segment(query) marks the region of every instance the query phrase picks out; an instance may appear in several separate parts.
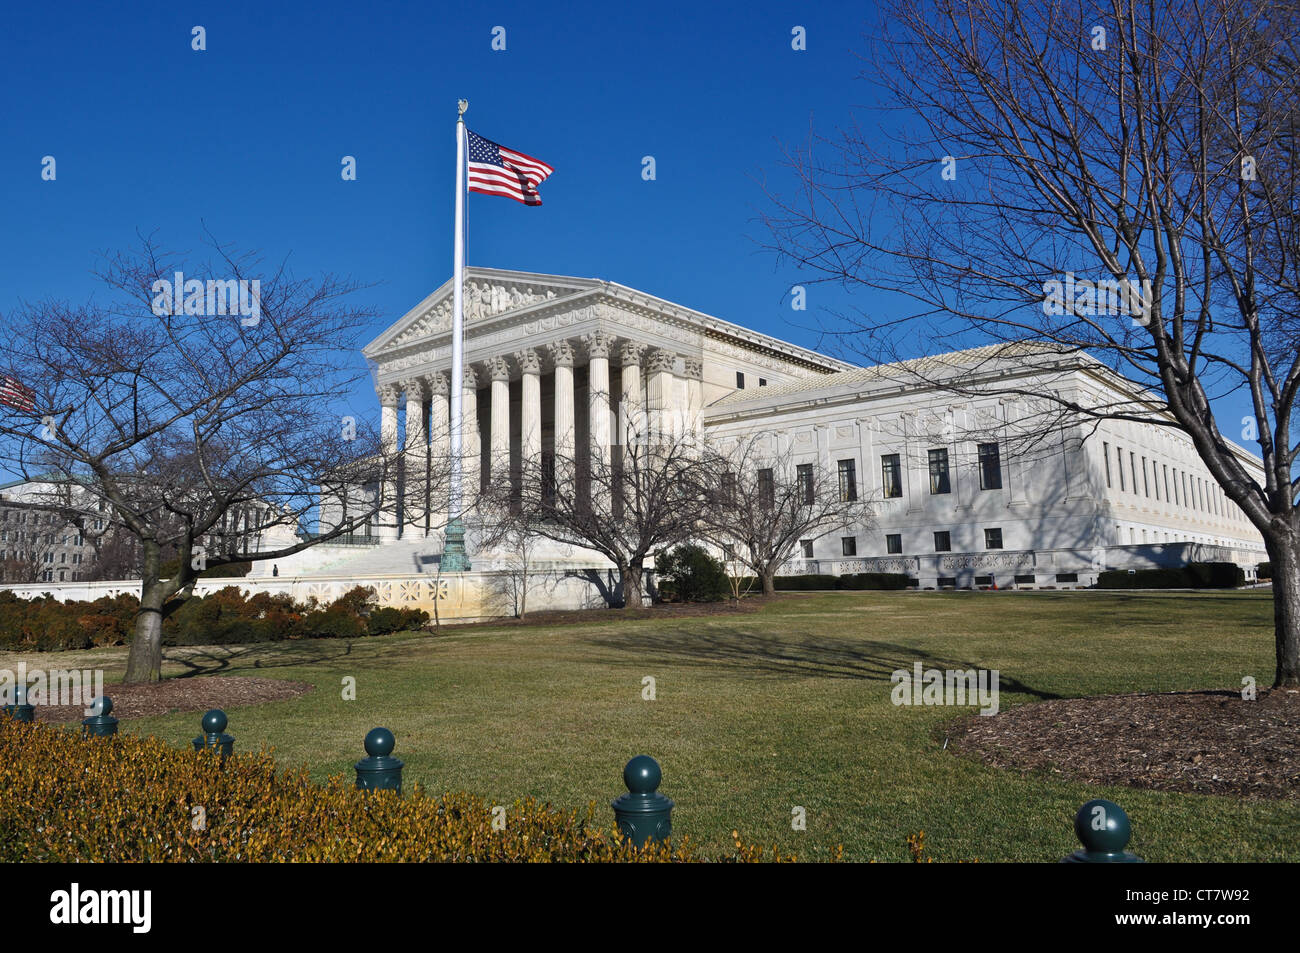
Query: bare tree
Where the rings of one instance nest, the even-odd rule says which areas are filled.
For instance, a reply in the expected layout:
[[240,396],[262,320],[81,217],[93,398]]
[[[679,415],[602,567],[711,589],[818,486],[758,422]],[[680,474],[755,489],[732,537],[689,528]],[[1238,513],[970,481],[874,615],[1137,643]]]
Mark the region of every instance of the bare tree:
[[[294,277],[284,265],[264,273],[260,261],[217,247],[214,261],[191,269],[147,239],[137,252],[109,257],[100,273],[108,296],[78,308],[51,299],[7,315],[0,364],[28,396],[0,408],[0,461],[19,473],[65,473],[111,511],[113,521],[139,541],[142,596],[125,676],[128,682],[158,680],[161,667],[161,625],[165,607],[204,570],[232,563],[283,558],[325,539],[348,533],[369,519],[378,501],[313,539],[299,537],[300,524],[316,510],[319,482],[342,465],[365,470],[377,481],[386,479],[393,468],[372,432],[342,419],[340,409],[365,369],[351,366],[357,337],[372,314],[345,301],[359,286],[328,276],[312,281]],[[164,573],[164,560],[172,546],[179,559],[175,572]]]
[[[856,480],[841,480],[840,475],[829,473],[820,463],[802,460],[787,442],[772,434],[751,434],[709,450],[707,457],[707,491],[700,521],[700,534],[724,552],[728,565],[740,564],[760,582],[764,595],[775,593],[774,579],[802,540],[817,540],[836,528],[869,524],[872,510],[862,499]],[[732,572],[734,597],[739,598],[739,578]]]
[[652,553],[691,538],[697,529],[702,506],[706,468],[701,449],[690,433],[662,432],[650,435],[635,426],[639,416],[632,414],[624,431],[622,444],[613,446],[609,454],[596,451],[580,453],[562,448],[547,457],[521,463],[517,481],[496,480],[484,498],[491,510],[510,512],[515,525],[525,524],[531,534],[597,552],[613,563],[619,575],[622,607],[638,607],[643,603],[645,563]]
[[[1300,381],[1300,172],[1295,133],[1300,107],[1300,14],[1294,1],[1194,0],[1172,5],[1125,0],[1030,3],[1019,0],[938,0],[924,5],[888,0],[867,62],[894,120],[888,132],[855,124],[790,155],[801,189],[767,216],[774,249],[823,281],[893,293],[905,304],[898,315],[858,314],[837,330],[845,344],[877,361],[892,356],[891,340],[973,344],[1033,341],[1043,356],[1092,356],[1139,384],[1100,406],[1066,398],[1048,386],[1001,390],[995,382],[981,393],[1017,393],[1052,403],[1077,421],[1124,419],[1184,430],[1213,477],[1262,535],[1273,563],[1278,686],[1300,686],[1300,488],[1292,414]],[[1265,475],[1257,480],[1224,434],[1211,402],[1234,391],[1248,395],[1254,412],[1241,437],[1258,442]]]

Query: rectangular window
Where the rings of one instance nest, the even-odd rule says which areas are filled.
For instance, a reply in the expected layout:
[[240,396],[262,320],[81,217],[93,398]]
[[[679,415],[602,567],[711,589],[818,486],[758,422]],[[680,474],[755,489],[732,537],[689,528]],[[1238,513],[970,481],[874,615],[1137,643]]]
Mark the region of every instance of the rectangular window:
[[1034,574],[1018,574],[1013,578],[1017,584],[1033,584],[1036,582],[1036,578]]
[[999,445],[995,442],[978,444],[978,455],[980,475],[980,490],[986,490],[1002,489]]
[[800,541],[801,549],[803,558],[809,559],[813,559],[813,541],[805,539]]
[[1164,499],[1167,504],[1170,500],[1169,469],[1167,465],[1162,465],[1163,478],[1165,493]]
[[951,544],[950,531],[936,531],[934,534],[934,547],[936,552],[946,552],[951,551]]
[[1002,529],[998,528],[990,528],[984,530],[985,542],[986,549],[1003,549]]
[[854,459],[838,460],[838,469],[840,500],[844,502],[856,501],[858,497],[856,481],[856,464]]
[[1138,482],[1136,464],[1136,454],[1130,450],[1130,467],[1132,478],[1133,490],[1132,492],[1136,495],[1138,491]]
[[947,494],[951,492],[948,456],[948,449],[932,449],[928,451],[930,483],[930,492],[934,495]]
[[1147,466],[1147,459],[1144,455],[1142,458],[1142,479],[1144,490],[1144,495],[1149,498],[1151,496],[1150,489]]
[[903,493],[900,456],[896,454],[890,454],[881,456],[883,494],[886,499],[903,497]]
[[1123,453],[1122,448],[1116,447],[1116,453],[1121,491],[1125,491],[1126,487],[1124,474],[1123,459]]
[[856,537],[842,537],[842,554],[847,557],[856,556],[857,554]]
[[1068,573],[1058,573],[1055,578],[1058,583],[1073,582],[1078,582],[1078,574],[1074,572]]
[[1152,476],[1155,493],[1155,497],[1158,501],[1161,500],[1160,489],[1160,483],[1158,465],[1153,458],[1151,465]]
[[775,502],[775,487],[773,470],[769,468],[763,468],[758,471],[758,479],[757,486],[760,506],[766,509],[773,509]]
[[1176,505],[1181,505],[1181,496],[1179,492],[1179,474],[1176,468],[1173,468],[1173,475],[1174,499]]
[[745,378],[744,373],[738,371],[736,374],[736,385],[737,389],[745,389]]
[[901,534],[887,534],[885,538],[886,540],[886,550],[888,554],[901,554],[903,551]]
[[1109,451],[1109,446],[1108,442],[1103,442],[1103,456],[1105,467],[1106,482],[1107,488],[1112,488],[1112,475]]
[[801,464],[796,466],[800,500],[803,504],[811,507],[814,503],[814,481],[813,468],[811,464]]
[[767,382],[765,378],[758,378],[758,384],[759,388],[767,386]]

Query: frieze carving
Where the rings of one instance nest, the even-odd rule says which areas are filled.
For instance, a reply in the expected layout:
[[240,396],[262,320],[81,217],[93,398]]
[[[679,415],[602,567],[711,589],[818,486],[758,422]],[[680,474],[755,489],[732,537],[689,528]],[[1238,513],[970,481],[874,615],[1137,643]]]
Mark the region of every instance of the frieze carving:
[[[535,289],[530,285],[472,278],[465,284],[463,309],[466,322],[482,320],[556,298],[557,294],[553,288]],[[400,345],[419,338],[449,331],[451,327],[453,302],[452,294],[448,293],[414,322],[393,341],[393,345]],[[568,289],[564,289],[565,295],[572,292]]]
[[649,373],[673,372],[677,356],[672,352],[665,349],[656,348],[651,351],[647,363],[647,369]]

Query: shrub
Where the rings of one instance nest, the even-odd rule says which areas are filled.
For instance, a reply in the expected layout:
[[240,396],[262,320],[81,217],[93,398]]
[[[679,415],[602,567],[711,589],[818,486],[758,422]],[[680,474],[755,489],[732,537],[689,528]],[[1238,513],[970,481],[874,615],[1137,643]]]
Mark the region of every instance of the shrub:
[[1134,572],[1120,571],[1104,571],[1099,574],[1098,588],[1109,589],[1207,588],[1235,588],[1245,583],[1244,571],[1234,563],[1217,562],[1213,563],[1191,563],[1184,567],[1139,570]]
[[[81,862],[322,861],[326,862],[459,861],[751,861],[796,859],[744,843],[733,831],[734,849],[719,858],[705,857],[688,841],[636,850],[595,819],[594,801],[584,810],[559,810],[529,798],[510,807],[504,829],[494,829],[491,803],[461,792],[431,797],[414,784],[400,798],[388,792],[360,793],[338,775],[322,786],[311,781],[305,768],[279,771],[269,752],[235,754],[222,763],[215,752],[196,753],[172,748],[156,739],[120,735],[86,742],[67,729],[6,721],[0,731],[0,862]],[[189,822],[192,807],[203,806],[206,824],[198,831]]]
[[909,584],[909,578],[906,574],[865,572],[864,573],[848,574],[839,577],[838,588],[846,590],[901,590],[907,588]]
[[1272,568],[1271,561],[1266,561],[1258,564],[1257,569],[1257,578],[1262,581],[1272,579]]
[[429,621],[429,614],[423,610],[388,607],[381,607],[372,610],[366,621],[368,634],[377,635],[420,628]]
[[827,574],[805,574],[801,575],[777,576],[774,579],[774,588],[779,591],[798,591],[831,590],[838,589],[839,576]]
[[675,597],[685,602],[704,602],[715,601],[727,597],[731,592],[724,565],[712,556],[702,547],[692,544],[683,544],[658,557],[656,561],[657,574],[668,582]]

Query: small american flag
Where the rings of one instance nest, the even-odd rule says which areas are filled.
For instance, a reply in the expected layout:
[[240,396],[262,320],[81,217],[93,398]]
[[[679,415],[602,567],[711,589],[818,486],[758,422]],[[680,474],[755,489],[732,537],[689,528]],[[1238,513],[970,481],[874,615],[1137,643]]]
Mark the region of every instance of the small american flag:
[[21,411],[31,412],[35,410],[36,393],[12,376],[5,375],[0,377],[0,403]]
[[542,205],[537,187],[554,172],[552,167],[528,155],[509,149],[467,130],[468,137],[468,191],[509,197],[527,205]]

